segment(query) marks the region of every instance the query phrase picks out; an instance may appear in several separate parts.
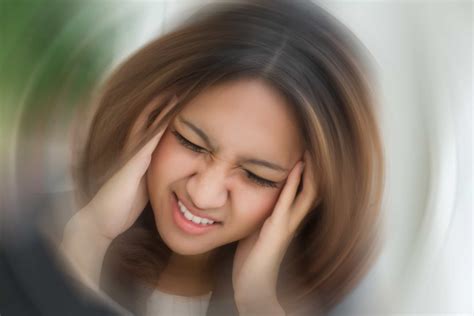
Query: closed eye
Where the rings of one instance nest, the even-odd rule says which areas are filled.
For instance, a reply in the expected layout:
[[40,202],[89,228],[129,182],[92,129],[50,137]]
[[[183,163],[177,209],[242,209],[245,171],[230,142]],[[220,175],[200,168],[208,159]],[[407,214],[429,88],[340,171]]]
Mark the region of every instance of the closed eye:
[[178,141],[179,142],[185,147],[193,151],[198,153],[202,153],[207,152],[207,150],[201,147],[196,145],[185,138],[180,134],[176,131],[172,131],[172,132]]
[[[174,130],[175,131],[171,131],[181,145],[182,144],[185,147],[195,152],[199,153],[203,153],[208,152],[206,149],[194,144],[181,135],[181,134]],[[247,170],[245,170],[247,178],[254,182],[255,183],[261,186],[267,187],[276,188],[279,186],[276,182],[265,179],[258,176]]]
[[276,182],[265,179],[262,178],[246,170],[245,169],[248,178],[252,181],[262,186],[267,187],[277,188],[278,186]]

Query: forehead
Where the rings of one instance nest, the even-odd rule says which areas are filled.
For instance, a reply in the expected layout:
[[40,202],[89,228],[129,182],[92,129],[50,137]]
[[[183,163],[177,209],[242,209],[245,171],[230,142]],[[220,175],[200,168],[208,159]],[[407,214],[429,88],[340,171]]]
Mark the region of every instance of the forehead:
[[261,80],[241,80],[227,83],[209,88],[201,93],[182,109],[180,116],[190,121],[203,130],[216,145],[232,154],[251,156],[255,158],[270,159],[276,160],[287,166],[294,161],[301,152],[301,139],[297,121],[285,99],[273,88]]

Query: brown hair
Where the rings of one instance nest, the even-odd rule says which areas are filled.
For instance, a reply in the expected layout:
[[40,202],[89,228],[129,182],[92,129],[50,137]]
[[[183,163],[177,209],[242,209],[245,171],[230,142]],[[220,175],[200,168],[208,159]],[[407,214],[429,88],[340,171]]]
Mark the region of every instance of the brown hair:
[[[148,122],[153,121],[173,95],[179,96],[176,108],[168,115],[174,115],[194,97],[208,87],[226,81],[249,78],[259,78],[271,85],[287,98],[299,121],[306,147],[312,156],[319,195],[313,209],[305,219],[291,244],[280,270],[279,295],[292,298],[285,301],[285,307],[293,311],[304,302],[308,309],[325,311],[340,299],[361,277],[373,257],[377,224],[383,185],[383,164],[382,149],[374,107],[374,97],[370,89],[369,71],[363,47],[347,28],[314,3],[301,1],[268,1],[262,0],[218,5],[207,9],[168,34],[158,38],[139,50],[117,68],[105,82],[76,176],[78,187],[85,201],[91,198],[114,171],[154,134],[159,125],[151,130],[148,123],[143,128],[143,136],[128,153],[124,151],[132,127],[146,107],[152,105]],[[142,220],[145,224],[135,225],[118,239],[115,256],[121,263],[121,269],[134,279],[153,279],[158,274],[169,250],[159,237],[149,212],[144,212]],[[134,235],[138,238],[124,238]]]

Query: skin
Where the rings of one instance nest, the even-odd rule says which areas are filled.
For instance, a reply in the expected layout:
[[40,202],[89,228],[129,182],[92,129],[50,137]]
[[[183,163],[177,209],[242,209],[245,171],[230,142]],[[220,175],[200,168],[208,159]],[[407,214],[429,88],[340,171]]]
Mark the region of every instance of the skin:
[[[215,263],[213,255],[218,247],[233,241],[238,241],[233,263],[232,280],[235,301],[240,315],[286,315],[277,297],[276,286],[280,264],[289,244],[303,219],[316,202],[317,183],[308,151],[304,151],[296,122],[283,98],[264,82],[246,80],[215,87],[204,92],[190,103],[174,120],[165,122],[164,126],[111,177],[103,185],[90,202],[75,214],[66,225],[60,249],[71,269],[83,283],[100,294],[98,286],[104,256],[113,239],[132,226],[148,202],[152,203],[159,233],[174,252],[157,285],[160,289],[180,295],[197,295],[207,293],[212,289],[209,277]],[[190,237],[176,227],[170,216],[172,199],[175,193],[195,211],[213,216],[222,223],[203,235]],[[124,150],[129,150],[141,138],[148,116],[162,97],[158,96],[141,115],[135,124]],[[199,143],[203,140],[180,117],[206,133],[212,145]],[[284,170],[276,171],[250,161],[261,158],[273,164],[278,164]],[[275,186],[262,185],[247,177],[248,172],[274,182]],[[176,97],[165,108],[153,124],[161,121],[176,102]],[[175,131],[179,131],[188,140],[185,144],[176,137]],[[302,189],[298,194],[297,188],[300,184]]]
[[[271,215],[280,194],[291,171],[302,157],[304,149],[296,120],[284,98],[271,87],[259,80],[242,80],[212,87],[194,98],[169,124],[154,152],[147,173],[147,185],[149,198],[154,211],[158,232],[174,253],[158,284],[162,290],[183,295],[196,295],[208,292],[211,288],[209,275],[213,254],[218,247],[250,236],[261,228],[265,220]],[[172,218],[172,200],[173,194],[198,215],[208,215],[222,222],[207,233],[197,236],[188,234],[177,227]],[[264,160],[280,167],[276,169],[252,162],[252,160]],[[248,176],[248,172],[271,182],[263,184]],[[196,128],[205,133],[205,137],[196,132]]]

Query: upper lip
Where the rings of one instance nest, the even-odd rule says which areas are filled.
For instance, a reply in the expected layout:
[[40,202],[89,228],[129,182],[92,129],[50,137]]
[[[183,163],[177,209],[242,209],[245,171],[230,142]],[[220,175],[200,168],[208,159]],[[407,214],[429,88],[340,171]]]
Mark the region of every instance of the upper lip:
[[189,203],[183,199],[181,198],[175,193],[175,195],[178,201],[179,201],[192,213],[197,216],[211,220],[215,222],[219,223],[222,222],[212,217],[207,215],[203,215],[198,211],[190,207]]

